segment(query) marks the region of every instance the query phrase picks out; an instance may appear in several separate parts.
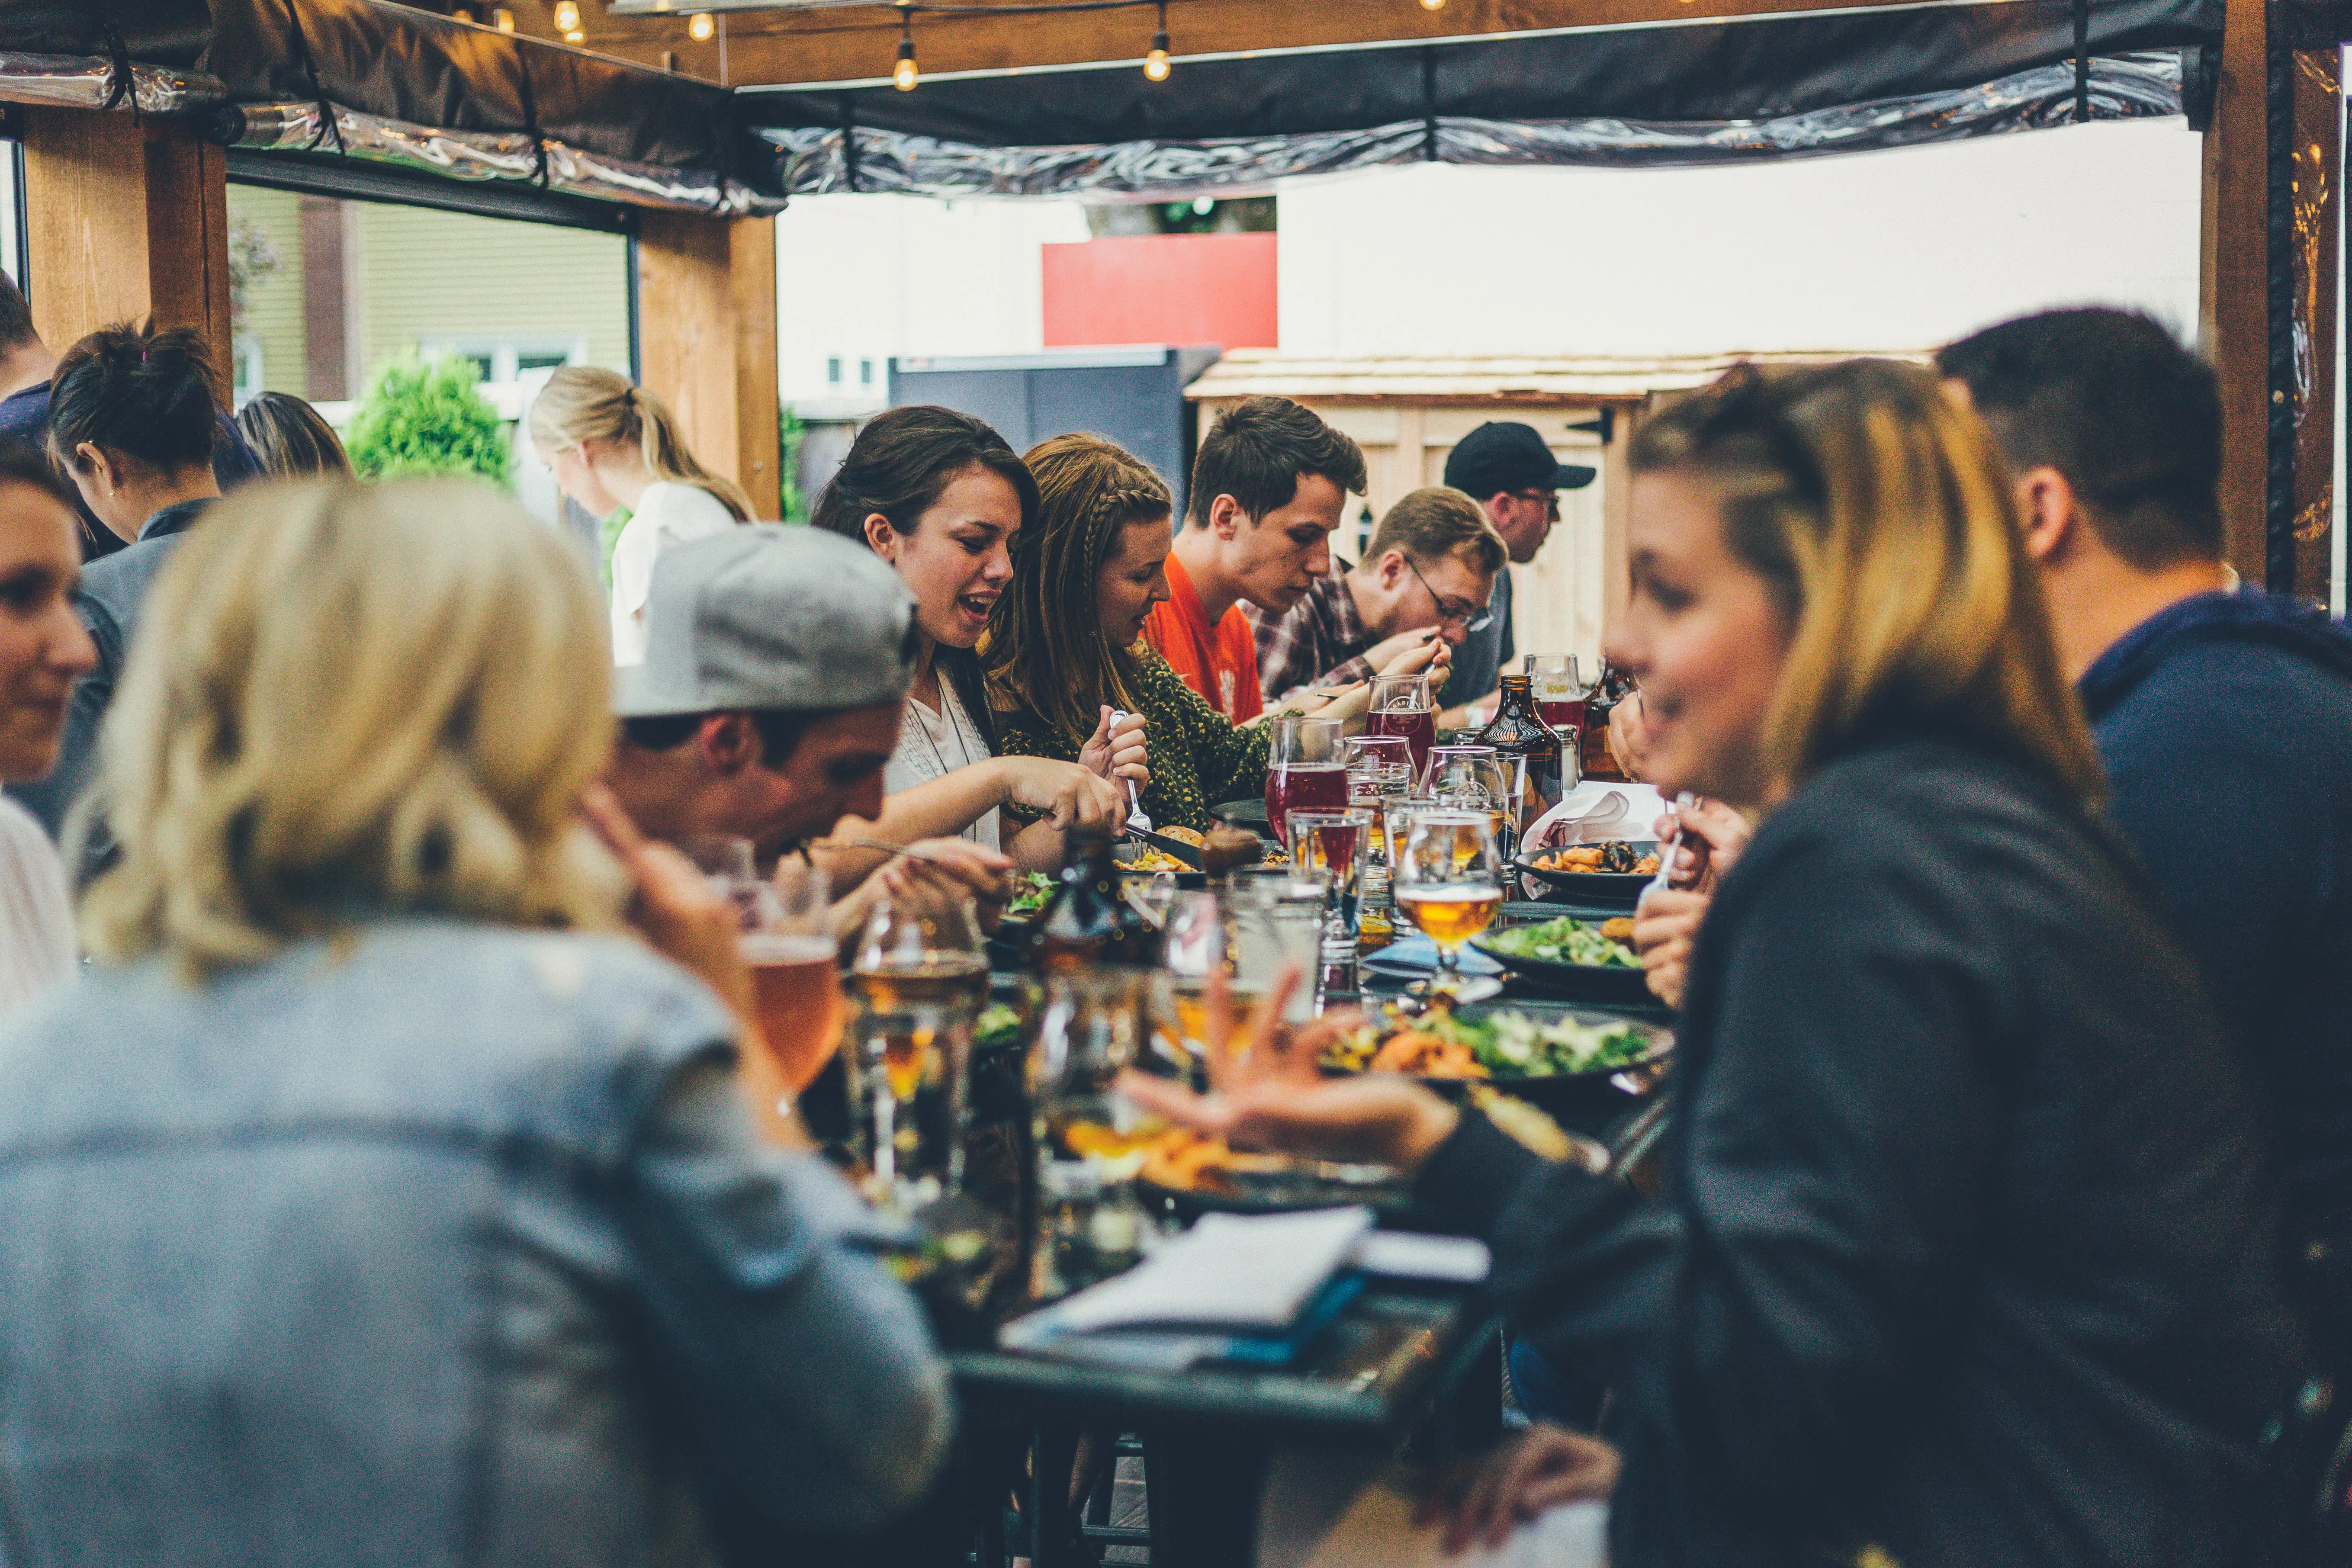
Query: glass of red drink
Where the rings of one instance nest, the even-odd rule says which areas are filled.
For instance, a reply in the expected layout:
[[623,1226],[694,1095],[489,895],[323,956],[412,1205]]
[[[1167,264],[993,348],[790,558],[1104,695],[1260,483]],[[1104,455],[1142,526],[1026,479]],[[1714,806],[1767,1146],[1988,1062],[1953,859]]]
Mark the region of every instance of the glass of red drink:
[[1286,848],[1289,843],[1287,817],[1290,811],[1304,809],[1344,809],[1349,804],[1341,721],[1314,718],[1285,717],[1272,721],[1265,795],[1269,826]]

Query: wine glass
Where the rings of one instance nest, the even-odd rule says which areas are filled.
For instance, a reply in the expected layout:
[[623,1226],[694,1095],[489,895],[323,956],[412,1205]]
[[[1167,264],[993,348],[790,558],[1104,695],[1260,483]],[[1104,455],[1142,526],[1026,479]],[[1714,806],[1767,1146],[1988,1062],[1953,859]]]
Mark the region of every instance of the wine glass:
[[1292,810],[1343,808],[1347,804],[1348,784],[1342,745],[1342,726],[1340,721],[1292,716],[1272,720],[1265,790],[1268,826],[1287,847],[1287,816]]
[[971,1024],[986,1002],[989,982],[982,941],[970,899],[929,887],[886,893],[872,908],[857,942],[850,981],[863,1009],[860,1109],[877,1202],[916,1206],[955,1190],[961,1182],[963,1082],[969,1061]]
[[1504,883],[1491,811],[1442,807],[1414,812],[1409,818],[1405,838],[1392,870],[1392,890],[1398,907],[1437,947],[1436,973],[1428,984],[1429,991],[1458,993],[1463,985],[1457,960],[1461,945],[1494,922],[1504,902]]
[[1367,734],[1377,737],[1392,736],[1407,739],[1412,766],[1417,772],[1425,766],[1436,735],[1436,707],[1432,679],[1427,671],[1415,674],[1375,677],[1367,720]]
[[1468,809],[1485,809],[1493,814],[1495,833],[1507,858],[1517,824],[1520,781],[1514,779],[1496,748],[1490,745],[1461,744],[1433,748],[1429,771],[1420,792],[1445,805]]

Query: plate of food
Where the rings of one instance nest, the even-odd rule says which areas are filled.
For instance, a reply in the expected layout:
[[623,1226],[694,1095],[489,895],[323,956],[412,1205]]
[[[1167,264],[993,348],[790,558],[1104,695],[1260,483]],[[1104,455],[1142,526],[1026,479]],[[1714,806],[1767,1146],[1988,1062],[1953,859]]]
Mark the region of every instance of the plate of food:
[[1213,815],[1228,825],[1255,831],[1264,837],[1271,831],[1268,816],[1264,798],[1250,798],[1222,803],[1213,808]]
[[1278,1154],[1234,1150],[1221,1138],[1205,1136],[1184,1129],[1170,1129],[1143,1147],[1136,1182],[1146,1203],[1162,1205],[1187,1218],[1202,1212],[1271,1213],[1363,1204],[1392,1210],[1404,1203],[1410,1184],[1402,1173],[1388,1165],[1303,1160]]
[[1584,1000],[1630,1005],[1655,1005],[1632,941],[1633,922],[1630,916],[1595,921],[1564,917],[1489,931],[1473,939],[1470,945],[1508,967],[1517,977],[1541,988]]
[[1661,1078],[1674,1042],[1670,1032],[1656,1025],[1538,1003],[1444,1005],[1442,1002],[1415,1016],[1392,1002],[1328,1047],[1319,1065],[1328,1075],[1381,1070],[1407,1074],[1451,1098],[1475,1098],[1471,1090],[1482,1087],[1516,1098],[1565,1121],[1583,1121],[1625,1105],[1628,1096],[1646,1092]]
[[1632,908],[1659,868],[1658,846],[1654,840],[1621,840],[1541,851],[1515,858],[1514,865],[1530,879],[1557,890],[1608,907]]

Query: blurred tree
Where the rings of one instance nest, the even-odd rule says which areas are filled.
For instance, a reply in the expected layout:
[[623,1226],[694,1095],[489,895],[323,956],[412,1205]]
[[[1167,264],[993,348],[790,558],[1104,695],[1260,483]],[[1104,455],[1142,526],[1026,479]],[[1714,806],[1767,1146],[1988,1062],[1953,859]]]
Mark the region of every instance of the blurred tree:
[[471,474],[512,489],[511,443],[503,419],[479,391],[480,367],[471,359],[452,355],[424,363],[408,354],[386,363],[376,373],[351,423],[345,440],[355,470],[365,479],[435,473]]
[[799,489],[799,460],[801,446],[805,434],[805,425],[790,404],[779,408],[779,521],[787,522],[806,521],[809,515]]

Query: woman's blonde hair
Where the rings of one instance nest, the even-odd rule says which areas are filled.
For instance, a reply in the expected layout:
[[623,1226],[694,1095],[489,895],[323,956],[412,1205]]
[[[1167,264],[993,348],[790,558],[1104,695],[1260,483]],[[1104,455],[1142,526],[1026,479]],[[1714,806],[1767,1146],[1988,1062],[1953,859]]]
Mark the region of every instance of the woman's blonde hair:
[[615,371],[593,366],[568,365],[556,369],[532,404],[527,419],[531,441],[543,453],[575,447],[591,439],[638,445],[658,479],[694,486],[712,495],[744,522],[757,516],[749,495],[739,485],[704,467],[687,446],[667,405]]
[[341,480],[250,485],[212,508],[157,577],[101,742],[98,784],[71,836],[79,839],[95,808],[124,847],[120,863],[89,889],[80,918],[86,945],[109,959],[163,952],[192,978],[266,958],[286,942],[339,930],[388,911],[428,911],[520,926],[604,926],[615,918],[618,869],[577,821],[580,795],[606,767],[612,742],[607,662],[597,656],[604,619],[595,589],[568,544],[501,496],[470,481],[427,478],[369,486]]
[[1024,459],[1040,494],[1035,520],[1012,540],[1013,580],[1002,597],[979,651],[988,676],[992,707],[1009,709],[1024,705],[1080,743],[1096,729],[1100,705],[1134,710],[1135,661],[1131,650],[1111,647],[1102,629],[1096,589],[1103,565],[1118,552],[1126,525],[1171,516],[1173,500],[1168,485],[1145,463],[1110,441],[1091,435],[1071,434],[1052,438],[1030,449]]
[[1832,365],[1768,371],[1745,365],[1644,421],[1629,449],[1633,472],[1673,470],[1700,478],[1720,499],[1730,552],[1768,583],[1792,628],[1790,648],[1766,726],[1767,762],[1775,774],[1793,786],[1870,731],[1897,727],[1963,738],[2026,762],[2084,805],[2102,798],[2105,784],[2077,699],[2063,675],[2043,598],[2015,521],[2011,483],[1980,424],[1927,369],[1890,361],[1855,360]]

